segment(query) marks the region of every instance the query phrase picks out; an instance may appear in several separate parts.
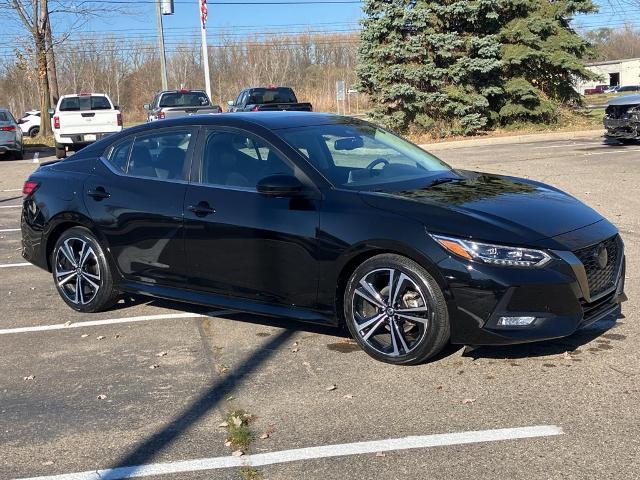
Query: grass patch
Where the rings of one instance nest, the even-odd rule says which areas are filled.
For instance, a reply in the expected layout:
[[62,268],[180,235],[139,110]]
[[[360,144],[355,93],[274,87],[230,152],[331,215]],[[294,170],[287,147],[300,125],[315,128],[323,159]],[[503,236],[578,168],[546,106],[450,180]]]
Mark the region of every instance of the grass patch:
[[51,136],[39,136],[33,137],[24,136],[23,141],[26,148],[30,148],[35,149],[43,147],[55,147],[55,140],[52,134]]
[[248,448],[255,436],[249,425],[253,418],[251,415],[240,409],[236,409],[228,413],[225,419],[227,426],[227,442],[230,442],[232,448],[236,449],[245,450]]
[[259,471],[253,467],[245,466],[240,469],[240,476],[242,480],[257,480],[261,478],[260,475]]

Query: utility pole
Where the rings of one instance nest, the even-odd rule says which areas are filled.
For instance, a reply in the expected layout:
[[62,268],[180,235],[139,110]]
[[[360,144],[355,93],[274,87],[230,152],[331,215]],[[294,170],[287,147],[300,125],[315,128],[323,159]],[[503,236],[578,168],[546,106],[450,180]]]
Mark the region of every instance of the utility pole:
[[207,0],[199,0],[199,8],[201,31],[202,55],[203,67],[205,79],[205,90],[210,100],[212,98],[209,68],[208,50],[206,32],[206,23],[208,15]]
[[164,42],[163,22],[162,17],[163,14],[168,15],[173,14],[173,0],[156,0],[156,10],[157,20],[158,38],[160,54],[161,73],[162,83],[162,90],[168,90],[168,85],[166,63],[166,58]]

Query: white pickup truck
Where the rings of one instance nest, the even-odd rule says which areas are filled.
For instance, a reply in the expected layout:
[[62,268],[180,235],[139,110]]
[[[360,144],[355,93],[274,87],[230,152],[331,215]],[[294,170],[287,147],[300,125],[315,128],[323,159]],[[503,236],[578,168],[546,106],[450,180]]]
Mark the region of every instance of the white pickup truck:
[[51,121],[55,139],[56,153],[56,158],[64,158],[69,150],[77,150],[88,144],[114,133],[120,132],[122,128],[122,114],[106,94],[92,93],[79,93],[81,94],[64,95],[60,98],[55,109],[48,111],[52,117]]

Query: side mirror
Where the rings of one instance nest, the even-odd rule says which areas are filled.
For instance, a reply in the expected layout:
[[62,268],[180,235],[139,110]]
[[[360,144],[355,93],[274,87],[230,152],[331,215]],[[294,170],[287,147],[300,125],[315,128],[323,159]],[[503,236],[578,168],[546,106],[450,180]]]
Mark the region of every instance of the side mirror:
[[143,105],[143,108],[146,110],[151,110],[151,105],[147,103]]
[[55,109],[51,108],[47,110],[49,111],[48,112],[49,116],[53,116],[55,112]]
[[233,100],[229,100],[228,102],[227,100],[227,104],[229,107],[233,107],[234,105],[235,104]]
[[291,175],[277,174],[262,179],[258,182],[256,187],[258,192],[263,195],[271,197],[294,197],[301,196],[304,191],[304,185],[295,177]]
[[114,105],[114,110],[118,110],[121,108],[117,105]]

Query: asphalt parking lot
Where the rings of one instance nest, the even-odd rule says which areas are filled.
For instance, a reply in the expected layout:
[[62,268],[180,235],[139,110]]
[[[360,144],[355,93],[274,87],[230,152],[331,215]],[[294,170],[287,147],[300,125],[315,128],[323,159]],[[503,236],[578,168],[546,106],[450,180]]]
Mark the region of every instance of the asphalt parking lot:
[[[640,146],[610,146],[595,138],[440,150],[437,154],[453,166],[527,177],[553,184],[591,205],[618,226],[627,248],[627,301],[619,318],[608,318],[569,338],[531,345],[471,350],[449,348],[437,361],[416,367],[397,367],[375,362],[338,331],[280,320],[205,309],[139,297],[125,299],[112,310],[98,314],[77,314],[60,300],[48,273],[24,264],[20,254],[20,192],[24,179],[37,165],[30,160],[0,162],[0,478],[120,478],[133,474],[150,478],[211,479],[269,479],[422,478],[459,479],[640,478],[640,357],[638,353],[640,274]],[[225,445],[228,430],[220,425],[231,410],[244,410],[253,436],[241,457],[231,455],[235,448]]]

